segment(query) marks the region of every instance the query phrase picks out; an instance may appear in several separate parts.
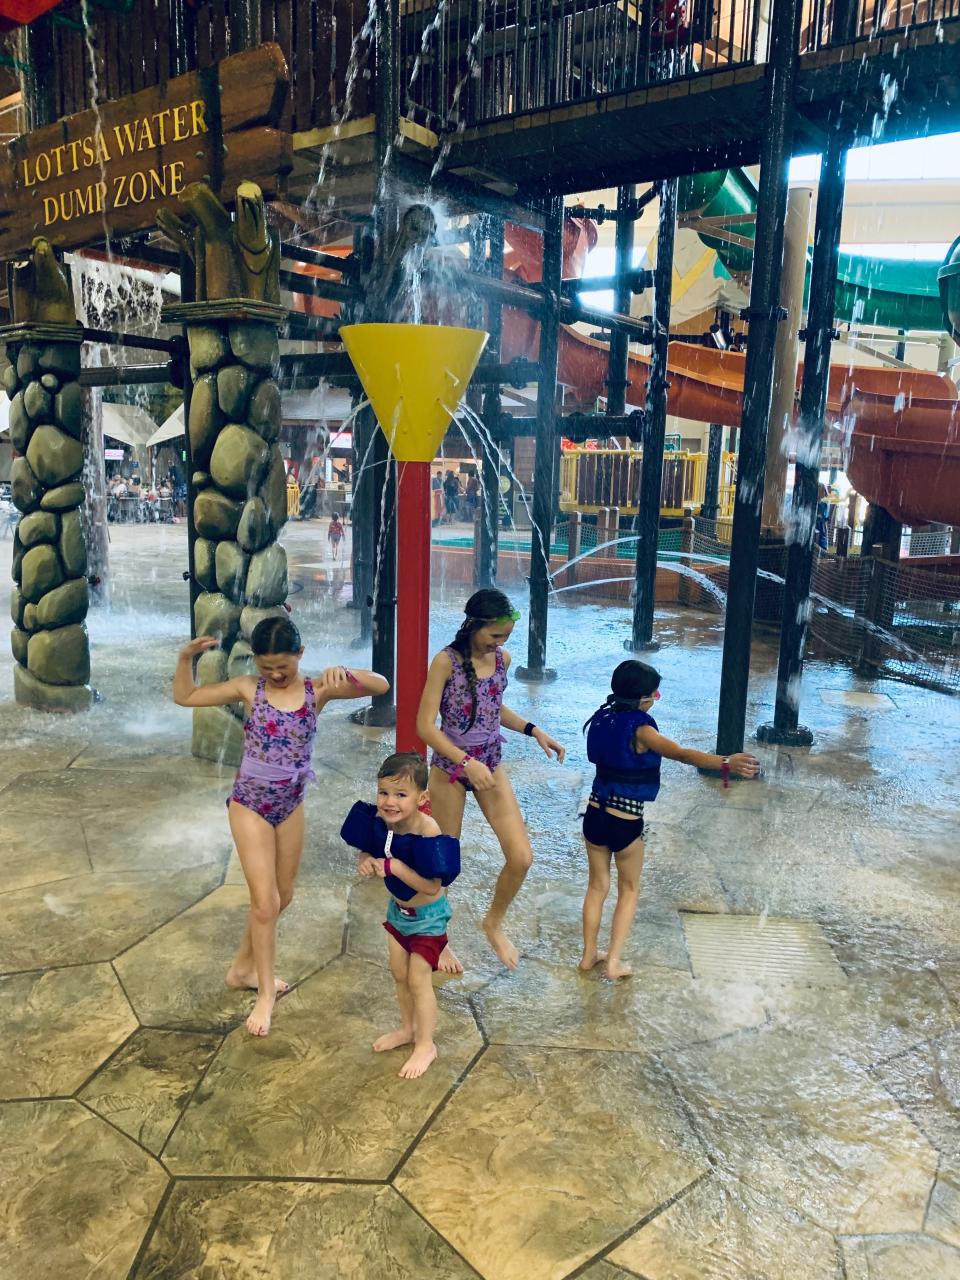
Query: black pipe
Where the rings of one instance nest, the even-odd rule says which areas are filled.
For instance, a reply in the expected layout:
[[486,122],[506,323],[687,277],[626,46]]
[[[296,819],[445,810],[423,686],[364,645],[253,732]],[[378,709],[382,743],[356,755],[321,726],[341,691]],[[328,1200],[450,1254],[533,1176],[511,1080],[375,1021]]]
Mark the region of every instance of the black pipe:
[[758,566],[768,418],[771,409],[776,331],[783,314],[779,301],[788,182],[788,166],[794,115],[794,92],[800,0],[776,0],[772,14],[766,116],[760,151],[761,163],[749,308],[746,315],[750,323],[745,368],[738,471],[731,546],[718,721],[717,752],[723,756],[743,749],[750,664],[753,614]]
[[280,252],[281,258],[297,261],[338,271],[345,277],[351,277],[356,272],[356,264],[353,256],[342,258],[336,255],[298,245],[294,243],[282,242]]
[[810,745],[814,737],[809,729],[799,724],[800,685],[809,620],[811,575],[814,560],[820,461],[828,390],[834,318],[834,300],[844,197],[846,141],[833,133],[821,158],[800,402],[795,475],[787,533],[790,540],[787,554],[774,721],[757,728],[758,740],[788,745]]
[[[574,296],[580,293],[613,291],[619,294],[616,306],[617,313],[629,315],[632,295],[641,293],[652,286],[654,273],[645,269],[626,270],[622,276],[618,274],[600,277],[590,277],[562,282],[564,297]],[[632,223],[618,224],[618,230],[624,224],[629,231],[633,229]]]
[[661,182],[655,291],[654,338],[646,395],[639,505],[636,526],[635,594],[631,638],[624,642],[624,648],[638,652],[656,649],[658,645],[653,636],[658,543],[668,387],[667,369],[674,247],[676,223],[678,180],[674,178]]
[[722,460],[723,426],[712,422],[709,427],[707,463],[704,494],[700,514],[702,518],[715,521],[719,518],[719,485]]
[[180,339],[166,339],[84,327],[83,332],[83,340],[88,343],[96,343],[104,345],[116,345],[151,350],[173,354],[179,350]]
[[[610,285],[599,284],[601,288],[608,287],[615,289],[615,306],[618,311],[629,313],[634,289],[631,277],[637,275],[631,270],[634,242],[634,222],[622,216],[622,211],[634,201],[635,185],[626,185],[618,188],[617,203],[618,217],[615,236],[615,272]],[[619,329],[612,332],[609,345],[607,388],[607,413],[613,415],[624,414],[628,382],[629,352],[629,336]]]
[[168,383],[175,386],[180,374],[174,374],[169,363],[162,364],[119,366],[82,369],[79,375],[79,384],[88,387],[108,387]]
[[518,678],[538,682],[553,680],[557,674],[545,667],[550,576],[549,555],[554,499],[553,487],[555,470],[554,455],[559,443],[556,428],[556,406],[559,330],[559,293],[562,275],[563,230],[564,226],[562,197],[548,197],[544,205],[543,268],[542,279],[545,309],[541,319],[537,408],[537,429],[534,468],[533,525],[531,536],[528,648],[527,664],[517,672]]

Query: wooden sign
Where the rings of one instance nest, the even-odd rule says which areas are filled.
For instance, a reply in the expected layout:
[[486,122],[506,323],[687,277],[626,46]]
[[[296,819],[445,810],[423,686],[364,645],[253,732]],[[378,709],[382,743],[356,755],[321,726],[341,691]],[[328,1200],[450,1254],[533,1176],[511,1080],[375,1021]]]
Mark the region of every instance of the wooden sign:
[[280,47],[271,43],[237,54],[201,72],[192,72],[23,135],[0,151],[0,259],[23,255],[38,234],[64,250],[99,243],[110,237],[154,226],[158,207],[176,205],[177,194],[188,184],[205,178],[225,203],[232,201],[238,181],[253,180],[268,194],[276,193],[280,177],[292,167],[291,137],[277,128],[288,87],[288,70]]

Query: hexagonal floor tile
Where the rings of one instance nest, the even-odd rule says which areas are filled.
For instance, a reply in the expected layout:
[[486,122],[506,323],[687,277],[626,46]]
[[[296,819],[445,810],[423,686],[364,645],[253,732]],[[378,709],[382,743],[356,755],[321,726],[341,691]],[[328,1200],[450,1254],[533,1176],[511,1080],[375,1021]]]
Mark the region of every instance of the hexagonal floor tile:
[[133,1142],[73,1100],[13,1103],[0,1105],[0,1183],[4,1188],[3,1224],[4,1230],[3,1272],[13,1280],[64,1280],[68,1277],[94,1277],[98,1280],[125,1280],[168,1180],[159,1164]]
[[429,1129],[397,1177],[396,1186],[487,1280],[560,1280],[705,1171],[706,1159],[668,1080],[654,1059],[619,1053],[578,1052],[493,1046],[484,1054]]
[[[223,980],[246,924],[250,898],[246,886],[222,886],[117,959],[117,970],[141,1022],[147,1025],[176,1026],[186,1029],[227,1031],[246,1016],[252,1006],[253,993],[230,990]],[[276,962],[278,975],[295,984],[340,953],[346,911],[347,883],[332,881],[323,888],[301,888],[280,921]]]
[[952,1031],[881,1064],[876,1069],[876,1074],[900,1103],[904,1110],[921,1129],[937,1151],[955,1167],[960,1167],[960,1032]]
[[936,1172],[936,1152],[886,1091],[844,1055],[834,1053],[824,1041],[765,1028],[757,1034],[738,1035],[722,1042],[668,1053],[663,1060],[722,1165],[762,1193],[775,1186],[779,1199],[824,1229],[844,1233],[919,1230]]
[[97,872],[151,870],[157,867],[171,870],[213,863],[225,868],[234,846],[227,822],[224,805],[214,800],[197,798],[187,794],[174,806],[156,806],[151,810],[150,821],[144,822],[119,809],[83,818],[82,824],[93,868]]
[[582,1280],[636,1280],[635,1276],[604,1260],[595,1263],[582,1273]]
[[24,1098],[72,1094],[139,1025],[109,963],[36,973],[27,973],[0,978],[0,1036],[7,1048],[0,1060],[0,1098]]
[[651,1280],[809,1280],[837,1280],[837,1251],[834,1236],[812,1225],[787,1208],[733,1180],[723,1181],[715,1174],[699,1184],[610,1253],[609,1260]]
[[175,1186],[134,1276],[134,1280],[190,1280],[216,1272],[232,1280],[348,1280],[378,1280],[389,1276],[393,1280],[468,1280],[476,1274],[418,1217],[391,1187],[375,1186],[203,1181]]
[[830,1047],[849,1055],[859,1064],[867,1067],[904,1052],[920,1042],[960,1028],[960,1012],[933,972],[893,970],[885,972],[873,970],[868,976],[857,974],[841,987],[831,989],[796,987],[771,988],[766,998],[773,1022],[792,1031],[819,1039],[827,1027]]
[[216,863],[187,870],[117,873],[89,873],[47,886],[36,886],[4,895],[0,923],[0,973],[109,960],[205,895],[217,884],[221,873]]
[[[641,907],[623,958],[635,968],[657,966],[690,973],[690,963],[681,923],[676,911],[669,912],[641,901]],[[540,940],[539,955],[555,964],[575,966],[582,955],[582,931],[581,920],[583,895],[554,890],[537,894],[537,904]],[[617,892],[613,887],[604,912],[604,919],[600,934],[602,947],[606,945]]]
[[254,1039],[242,1027],[228,1037],[164,1152],[168,1168],[175,1174],[385,1179],[482,1045],[470,1014],[441,1005],[437,1036],[440,1058],[419,1081],[400,1080],[396,1074],[410,1050],[375,1055],[370,1048],[377,1035],[398,1024],[392,979],[376,966],[354,959],[338,959],[279,1003],[270,1036]]
[[573,964],[562,967],[526,958],[515,973],[503,973],[475,996],[484,1031],[492,1042],[499,1043],[657,1052],[671,1046],[706,1041],[764,1023],[766,1014],[760,989],[752,985],[695,980],[689,975],[665,968],[639,968],[631,978],[614,984],[602,978],[599,968],[589,975],[580,973]]
[[210,1060],[221,1044],[221,1036],[207,1034],[142,1028],[80,1093],[79,1097],[90,1107],[155,1154],[159,1153]]
[[908,1277],[926,1280],[956,1280],[960,1273],[960,1252],[939,1241],[916,1235],[894,1236],[883,1235],[875,1238],[843,1239],[842,1244],[846,1280],[904,1280]]
[[925,1223],[926,1233],[956,1248],[960,1248],[960,1166],[941,1164],[931,1199]]
[[84,841],[77,839],[77,823],[72,819],[47,817],[40,824],[36,821],[36,812],[12,808],[0,814],[0,847],[5,851],[0,869],[0,893],[46,884],[90,872],[91,864]]
[[[0,790],[0,811],[13,807],[69,815],[92,815],[118,807],[128,809],[135,825],[139,809],[135,794],[144,784],[143,773],[119,768],[98,769],[86,768],[71,768],[55,771],[39,771],[22,774]],[[225,796],[223,780],[192,769],[186,761],[180,769],[168,771],[152,769],[148,772],[151,803],[165,803],[174,809],[187,788],[192,796]]]

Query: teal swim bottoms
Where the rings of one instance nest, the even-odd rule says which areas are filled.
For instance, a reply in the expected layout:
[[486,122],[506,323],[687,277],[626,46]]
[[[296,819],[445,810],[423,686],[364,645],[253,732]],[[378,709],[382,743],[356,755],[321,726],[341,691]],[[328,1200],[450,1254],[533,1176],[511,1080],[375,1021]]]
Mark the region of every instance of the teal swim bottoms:
[[433,937],[445,934],[447,924],[452,916],[452,909],[447,897],[444,893],[434,901],[415,908],[400,905],[393,897],[389,899],[386,923],[404,937],[418,936],[425,937]]

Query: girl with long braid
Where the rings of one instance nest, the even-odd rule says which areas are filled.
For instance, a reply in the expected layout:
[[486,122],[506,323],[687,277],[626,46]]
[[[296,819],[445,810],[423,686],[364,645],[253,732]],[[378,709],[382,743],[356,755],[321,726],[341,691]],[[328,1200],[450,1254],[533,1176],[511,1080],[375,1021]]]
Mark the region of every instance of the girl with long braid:
[[[433,751],[429,781],[431,810],[443,834],[459,839],[468,790],[474,792],[479,806],[500,844],[506,862],[497,880],[493,900],[483,922],[483,930],[500,960],[510,969],[516,969],[520,953],[504,932],[502,920],[534,860],[530,842],[509,778],[500,766],[504,728],[533,738],[548,757],[563,762],[564,748],[544,731],[503,704],[511,656],[503,649],[520,615],[501,591],[483,588],[467,601],[464,620],[451,644],[433,657],[417,717],[417,733]],[[462,966],[447,947],[438,966],[444,972],[462,973]]]

